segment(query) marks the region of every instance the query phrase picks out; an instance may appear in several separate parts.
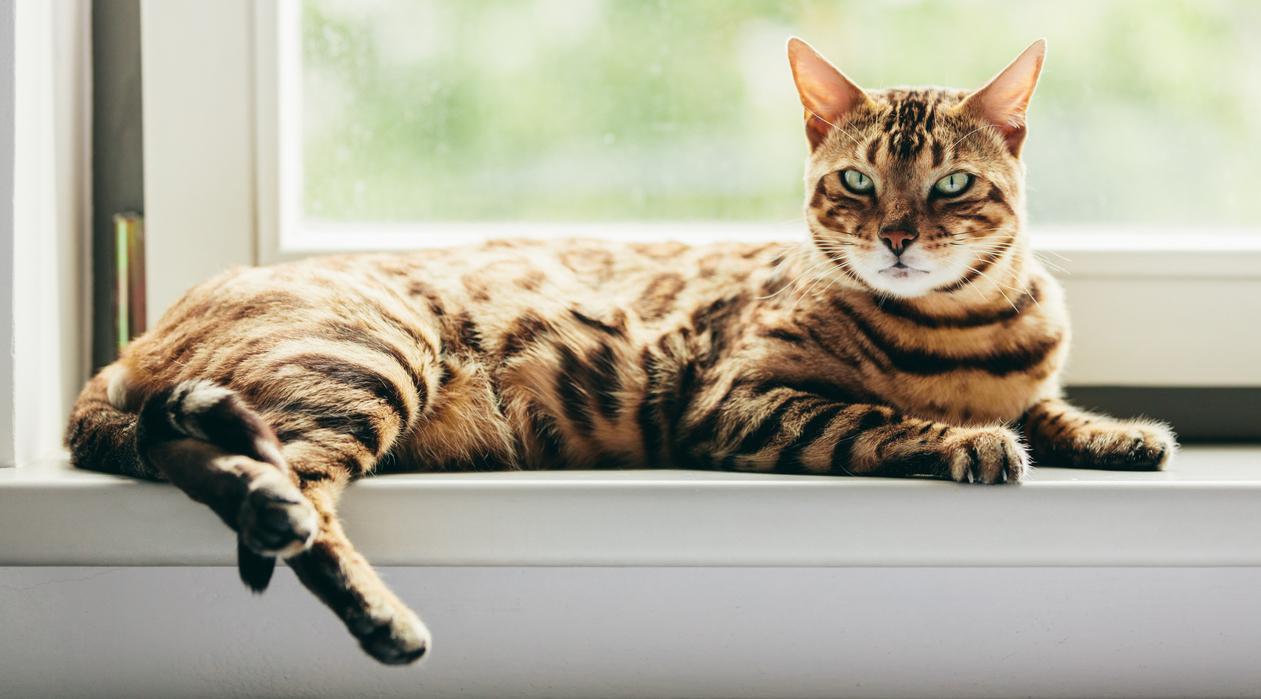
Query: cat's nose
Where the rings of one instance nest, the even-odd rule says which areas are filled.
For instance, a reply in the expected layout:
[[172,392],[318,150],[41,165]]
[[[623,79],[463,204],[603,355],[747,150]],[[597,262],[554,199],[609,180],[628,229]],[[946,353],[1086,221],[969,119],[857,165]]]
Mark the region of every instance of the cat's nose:
[[882,227],[879,232],[879,237],[888,248],[897,255],[901,255],[912,243],[918,236],[918,232],[908,226],[894,225]]

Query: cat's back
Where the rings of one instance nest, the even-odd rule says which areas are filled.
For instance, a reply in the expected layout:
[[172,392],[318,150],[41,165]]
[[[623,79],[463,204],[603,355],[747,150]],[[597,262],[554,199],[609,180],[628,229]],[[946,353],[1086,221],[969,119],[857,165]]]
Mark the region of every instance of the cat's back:
[[271,367],[290,355],[326,355],[373,365],[421,366],[431,356],[445,385],[470,389],[447,393],[473,395],[549,380],[571,351],[581,359],[611,357],[621,366],[638,367],[643,349],[704,322],[709,309],[730,306],[730,298],[751,299],[762,280],[773,274],[789,245],[725,243],[694,247],[674,242],[647,243],[582,240],[504,240],[473,246],[438,248],[413,252],[330,256],[270,266],[234,269],[193,287],[160,320],[154,328],[129,346],[122,357],[137,401],[167,384],[206,378],[260,402],[277,384]]
[[640,321],[652,322],[772,274],[790,247],[785,243],[724,243],[693,245],[676,242],[625,242],[588,239],[535,240],[509,239],[464,246],[438,247],[418,251],[320,256],[271,266],[234,268],[192,287],[163,316],[148,336],[188,331],[193,320],[225,333],[237,326],[306,321],[305,311],[353,312],[353,306],[367,297],[427,308],[440,316],[471,313],[493,317],[528,309],[544,316],[576,306],[611,311],[619,308],[635,314]]
[[475,246],[440,248],[397,255],[372,255],[344,260],[331,259],[314,263],[359,266],[368,274],[378,271],[405,287],[409,295],[467,307],[530,308],[545,312],[549,306],[587,305],[608,310],[619,306],[647,321],[663,318],[680,303],[694,297],[710,296],[745,282],[760,271],[769,271],[788,247],[782,243],[689,245],[677,242],[626,242],[584,239],[542,240],[495,240]]

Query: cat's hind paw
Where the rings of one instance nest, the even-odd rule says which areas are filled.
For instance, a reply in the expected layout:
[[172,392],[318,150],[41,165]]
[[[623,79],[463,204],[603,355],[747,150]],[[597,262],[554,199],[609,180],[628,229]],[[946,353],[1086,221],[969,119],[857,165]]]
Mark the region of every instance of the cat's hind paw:
[[238,520],[238,529],[242,542],[253,551],[264,555],[285,558],[295,555],[310,547],[318,531],[319,519],[315,508],[285,476],[278,471],[273,474],[258,476],[251,483],[240,509]]
[[418,616],[400,603],[390,602],[372,610],[372,614],[352,626],[352,631],[356,636],[365,652],[383,664],[392,665],[403,665],[416,662],[427,653],[431,643],[430,633]]

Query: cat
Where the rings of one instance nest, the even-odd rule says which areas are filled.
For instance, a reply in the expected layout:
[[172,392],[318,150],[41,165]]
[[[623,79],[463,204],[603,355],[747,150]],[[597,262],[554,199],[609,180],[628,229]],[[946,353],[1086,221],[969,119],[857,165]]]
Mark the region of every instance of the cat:
[[430,648],[429,631],[352,547],[335,516],[336,499],[347,484],[385,466],[432,470],[659,467],[856,476],[921,476],[981,484],[1017,483],[1034,462],[1061,466],[1143,470],[1162,468],[1176,447],[1171,431],[1156,422],[1118,420],[1077,409],[1063,401],[1059,379],[1070,337],[1062,290],[1032,255],[1023,229],[1025,114],[1042,66],[1046,45],[1037,41],[983,87],[974,91],[938,88],[862,90],[799,38],[788,43],[789,63],[803,106],[809,152],[805,174],[808,242],[710,245],[513,241],[405,254],[344,256],[228,271],[194,288],[85,387],[71,414],[66,441],[79,468],[169,481],[212,509],[237,533],[241,578],[258,592],[266,586],[278,557],[337,614],[371,657],[388,664],[412,663]]

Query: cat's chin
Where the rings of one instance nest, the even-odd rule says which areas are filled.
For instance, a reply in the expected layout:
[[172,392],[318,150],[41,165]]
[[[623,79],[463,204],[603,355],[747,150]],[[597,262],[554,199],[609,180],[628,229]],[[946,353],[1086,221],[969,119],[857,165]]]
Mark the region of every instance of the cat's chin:
[[923,270],[900,263],[881,269],[877,274],[889,279],[900,280],[921,279],[931,273],[927,270]]
[[939,273],[917,268],[903,264],[896,264],[878,270],[873,274],[864,274],[864,281],[874,290],[885,295],[904,298],[913,298],[928,295],[939,285]]

